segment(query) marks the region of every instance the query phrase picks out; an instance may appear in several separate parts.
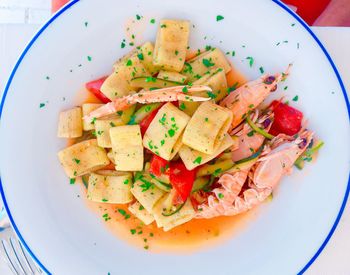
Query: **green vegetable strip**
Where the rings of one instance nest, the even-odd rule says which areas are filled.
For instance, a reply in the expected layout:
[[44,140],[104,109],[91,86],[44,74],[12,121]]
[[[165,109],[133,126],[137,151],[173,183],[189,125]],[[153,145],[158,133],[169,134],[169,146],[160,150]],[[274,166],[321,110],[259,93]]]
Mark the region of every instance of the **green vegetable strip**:
[[249,125],[254,131],[268,139],[272,139],[275,137],[264,130],[259,127],[254,123],[252,121],[250,118],[250,114],[248,114],[246,120]]
[[235,163],[236,165],[244,163],[254,159],[258,157],[262,153],[264,145],[262,145],[257,152],[252,155],[251,156],[240,160]]
[[151,103],[153,104],[144,105],[133,114],[128,124],[131,125],[138,124],[146,117],[155,110],[161,106],[161,103]]
[[304,166],[305,160],[305,158],[309,158],[314,154],[317,152],[323,147],[324,143],[323,141],[318,141],[313,147],[308,149],[295,161],[294,165],[300,170],[302,170]]
[[209,175],[217,176],[223,172],[233,167],[234,166],[234,162],[230,159],[226,159],[226,160],[221,161],[214,164],[207,164],[202,166],[197,172],[197,177],[199,177]]
[[184,202],[183,204],[179,205],[174,211],[170,212],[166,213],[168,212],[162,212],[162,215],[165,216],[171,216],[175,214],[180,211],[185,204]]

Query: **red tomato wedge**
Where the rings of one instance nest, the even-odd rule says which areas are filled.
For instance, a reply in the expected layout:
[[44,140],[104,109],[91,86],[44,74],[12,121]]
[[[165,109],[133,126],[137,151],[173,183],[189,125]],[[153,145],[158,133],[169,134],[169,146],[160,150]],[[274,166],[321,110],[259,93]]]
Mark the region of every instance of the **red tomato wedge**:
[[273,135],[277,135],[281,133],[292,136],[296,134],[300,131],[303,117],[303,113],[296,109],[290,106],[279,101],[274,100],[270,106],[274,112],[274,119],[273,123],[269,132]]
[[104,95],[100,90],[101,87],[107,76],[96,80],[89,82],[85,84],[86,89],[90,92],[98,99],[103,103],[107,103],[112,101]]
[[140,128],[142,136],[144,136],[145,133],[152,121],[156,115],[158,111],[160,108],[159,106],[159,108],[150,113],[150,114],[143,119],[140,123]]
[[156,155],[153,155],[150,165],[150,173],[154,175],[159,177],[162,174],[168,174],[169,172],[168,166],[169,168],[169,162],[160,157]]
[[176,161],[178,162],[174,162],[170,163],[170,181],[173,187],[176,191],[178,195],[179,196],[175,196],[174,201],[176,203],[184,203],[190,195],[196,175],[196,173],[197,169],[189,170],[188,171],[182,161]]

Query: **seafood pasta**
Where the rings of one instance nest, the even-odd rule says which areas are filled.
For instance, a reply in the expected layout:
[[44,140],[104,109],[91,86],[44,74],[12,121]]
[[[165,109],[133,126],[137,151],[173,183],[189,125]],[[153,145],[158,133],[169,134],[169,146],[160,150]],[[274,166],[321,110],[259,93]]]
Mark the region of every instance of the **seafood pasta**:
[[85,103],[80,106],[61,112],[59,118],[58,137],[73,139],[73,144],[58,153],[58,157],[72,184],[81,176],[86,188],[87,200],[98,203],[125,205],[125,210],[119,212],[127,218],[132,215],[147,225],[154,224],[166,232],[193,219],[210,219],[215,217],[237,215],[258,205],[269,197],[280,182],[283,176],[292,171],[293,165],[302,170],[304,163],[311,161],[323,143],[316,140],[314,133],[303,124],[303,114],[282,100],[276,100],[268,105],[263,103],[270,94],[276,91],[277,85],[288,77],[289,71],[266,74],[237,88],[228,86],[226,75],[233,69],[221,49],[209,47],[188,59],[189,22],[181,20],[161,20],[155,44],[148,42],[138,47],[115,63],[112,74],[86,84],[87,89],[98,99],[100,103]]

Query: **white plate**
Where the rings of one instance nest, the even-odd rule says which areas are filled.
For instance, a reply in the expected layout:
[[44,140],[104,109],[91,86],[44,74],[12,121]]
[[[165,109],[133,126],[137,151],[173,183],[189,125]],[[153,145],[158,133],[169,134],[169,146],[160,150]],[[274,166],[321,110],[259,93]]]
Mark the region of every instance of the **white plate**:
[[[306,24],[280,4],[270,1],[225,0],[213,2],[209,0],[195,1],[182,0],[172,1],[116,1],[110,0],[100,1],[73,1],[53,17],[36,35],[25,50],[14,69],[6,89],[2,103],[0,159],[3,198],[14,227],[22,241],[45,271],[57,274],[150,274],[229,274],[291,274],[306,270],[322,250],[331,236],[341,216],[348,194],[349,160],[349,135],[348,103],[341,80],[328,54]],[[65,142],[56,138],[57,116],[60,110],[70,107],[74,104],[77,90],[87,81],[110,72],[114,60],[131,49],[120,49],[120,44],[125,35],[125,22],[137,14],[143,15],[145,30],[142,36],[136,36],[137,42],[155,39],[156,26],[149,23],[149,18],[189,18],[195,26],[191,33],[191,44],[198,48],[208,44],[221,47],[225,52],[235,50],[236,54],[232,59],[233,63],[251,79],[260,76],[259,67],[263,66],[265,71],[275,72],[285,69],[288,63],[294,62],[291,76],[273,96],[278,97],[284,94],[290,99],[299,94],[299,101],[295,103],[310,121],[309,125],[326,144],[315,164],[309,165],[301,172],[297,171],[283,180],[271,203],[262,205],[258,216],[241,232],[224,244],[189,255],[152,254],[131,246],[109,233],[100,218],[86,208],[81,198],[76,198],[80,191],[78,186],[70,186],[57,159],[56,152],[64,146]],[[250,68],[246,59],[249,55],[254,58],[254,66]],[[218,14],[225,16],[224,20],[215,22]],[[39,108],[40,103],[46,103],[45,108]],[[87,56],[93,57],[90,63]],[[282,90],[288,84],[288,90]]]

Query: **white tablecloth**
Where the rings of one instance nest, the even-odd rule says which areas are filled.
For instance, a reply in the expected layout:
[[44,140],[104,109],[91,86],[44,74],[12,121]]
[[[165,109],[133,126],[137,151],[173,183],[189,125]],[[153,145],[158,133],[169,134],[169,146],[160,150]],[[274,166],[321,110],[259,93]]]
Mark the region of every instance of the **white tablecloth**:
[[[324,250],[312,266],[308,269],[307,274],[337,275],[350,274],[350,262],[349,258],[350,246],[350,239],[347,234],[350,232],[350,206],[348,204],[339,225],[332,238]],[[0,25],[0,99],[8,76],[20,52],[38,27],[35,25]],[[325,45],[337,66],[341,74],[349,95],[350,87],[350,52],[349,48],[350,42],[350,28],[320,27],[313,27],[314,31]],[[0,274],[3,275],[11,274],[4,263],[0,261]]]

